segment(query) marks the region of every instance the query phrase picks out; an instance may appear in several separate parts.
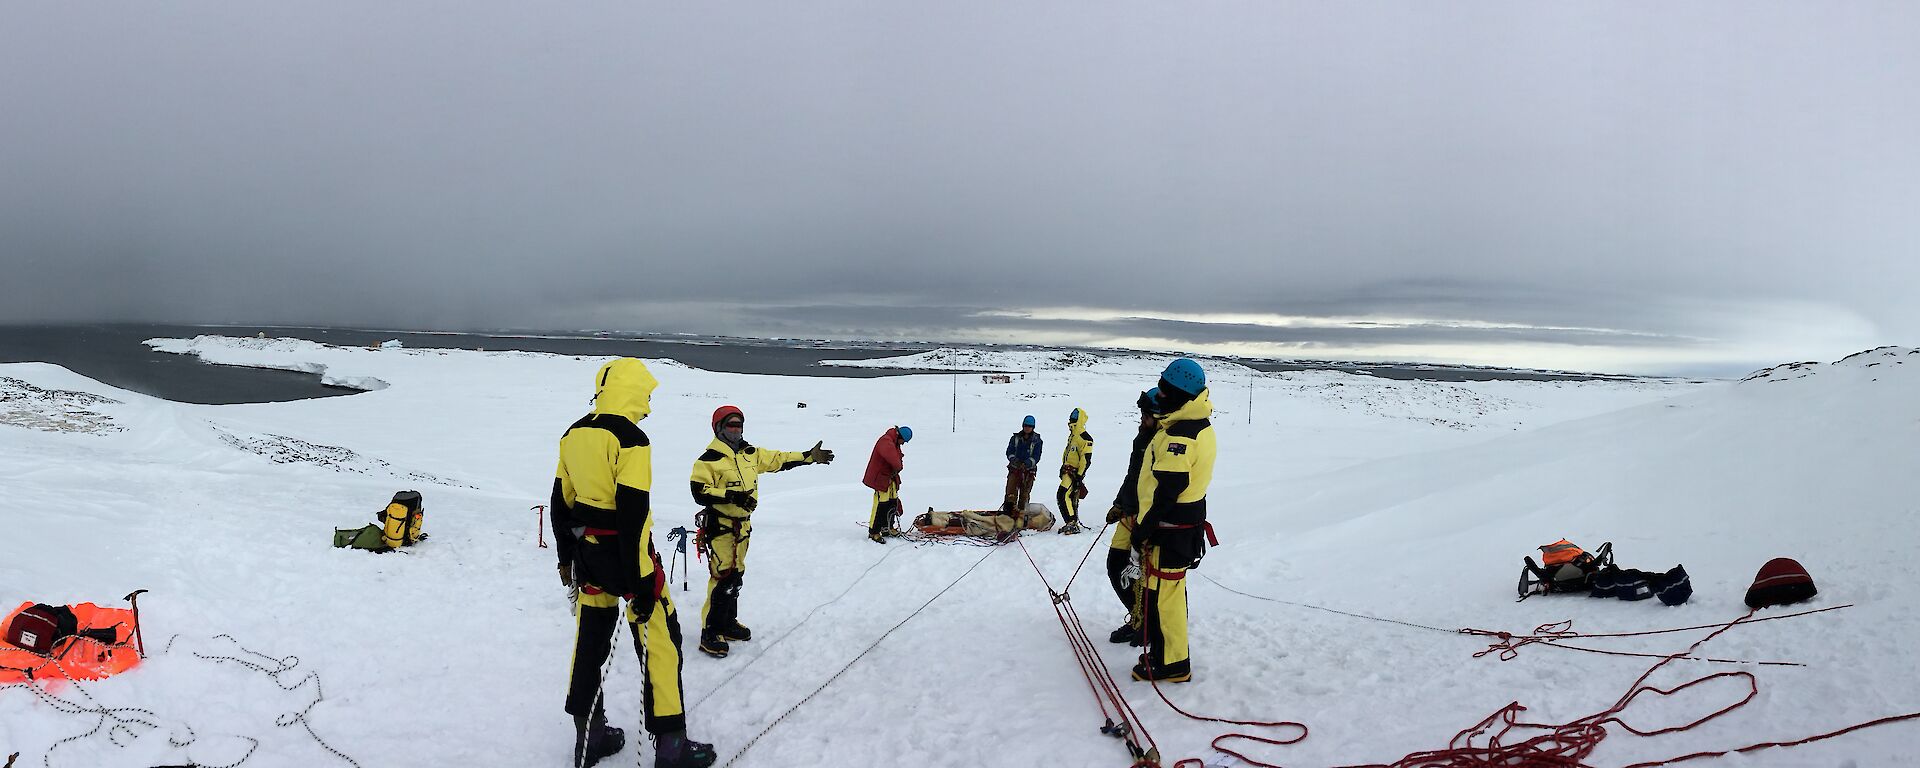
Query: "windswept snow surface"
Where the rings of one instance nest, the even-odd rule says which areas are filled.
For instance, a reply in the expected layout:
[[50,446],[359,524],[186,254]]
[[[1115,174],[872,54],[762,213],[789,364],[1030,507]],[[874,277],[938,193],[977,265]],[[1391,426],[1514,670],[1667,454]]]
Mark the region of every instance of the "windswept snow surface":
[[[1246,748],[1265,761],[1304,766],[1388,761],[1431,748],[1516,699],[1533,722],[1563,722],[1609,707],[1651,661],[1529,646],[1513,662],[1472,656],[1485,641],[1254,599],[1224,589],[1437,627],[1526,630],[1566,618],[1587,632],[1644,630],[1731,621],[1754,571],[1771,556],[1798,557],[1820,583],[1814,606],[1855,608],[1733,629],[1701,651],[1716,657],[1804,662],[1805,668],[1674,663],[1652,681],[1665,686],[1726,668],[1755,671],[1761,692],[1747,707],[1684,733],[1641,739],[1615,729],[1590,762],[1614,765],[1807,736],[1920,706],[1916,677],[1915,500],[1908,487],[1920,416],[1920,353],[1891,348],[1734,382],[1399,382],[1333,373],[1263,374],[1222,364],[1210,368],[1220,454],[1208,509],[1223,540],[1190,582],[1196,681],[1165,692],[1196,714],[1305,721],[1313,734],[1294,747]],[[11,397],[0,399],[0,502],[9,513],[0,549],[0,609],[25,601],[111,603],[138,587],[151,659],[131,673],[102,682],[48,687],[58,701],[150,710],[117,736],[23,687],[0,689],[0,754],[21,751],[21,766],[344,765],[289,714],[304,711],[315,735],[363,766],[564,765],[571,741],[563,699],[573,626],[551,549],[537,548],[534,504],[545,504],[559,433],[588,408],[596,359],[502,352],[342,348],[299,341],[203,338],[154,344],[192,348],[210,361],[311,371],[390,386],[351,397],[256,405],[181,405],[109,388],[48,364],[0,364]],[[709,438],[708,415],[723,402],[742,406],[755,444],[797,451],[823,439],[838,461],[765,477],[741,614],[756,636],[722,661],[693,650],[704,585],[672,590],[687,638],[684,672],[692,736],[715,742],[724,763],[759,736],[735,766],[1124,766],[1130,761],[1102,724],[1034,570],[1018,550],[868,543],[861,531],[871,497],[858,481],[874,438],[895,423],[914,426],[902,495],[909,511],[997,504],[1005,437],[1031,412],[1056,457],[1070,408],[1088,408],[1097,443],[1088,516],[1095,519],[1120,482],[1137,391],[1152,384],[1164,358],[1127,357],[1031,370],[1008,385],[970,375],[851,379],[720,374],[649,360],[661,384],[643,428],[653,437],[657,543],[695,512],[681,480]],[[1104,658],[1170,763],[1186,755],[1232,766],[1207,743],[1228,727],[1182,719],[1126,675],[1134,653],[1103,638],[1123,617],[1103,578],[1104,537],[1041,534],[1024,540],[1056,585],[1096,546],[1072,593]],[[1684,562],[1697,592],[1685,607],[1568,597],[1512,600],[1519,558],[1563,535],[1590,547],[1611,539],[1623,566],[1662,570]],[[1902,723],[1721,762],[1726,765],[1904,765],[1920,723]],[[330,549],[331,529],[359,526],[399,488],[426,494],[428,541],[401,555]],[[1745,694],[1739,682],[1722,680],[1629,708],[1625,719],[1644,730],[1688,722]],[[615,766],[653,759],[640,731],[638,666],[623,636],[607,689],[610,714],[631,736]],[[1587,642],[1622,651],[1670,653],[1706,632]],[[978,568],[835,678],[843,667],[978,561]],[[267,659],[299,662],[278,678],[221,658]]]

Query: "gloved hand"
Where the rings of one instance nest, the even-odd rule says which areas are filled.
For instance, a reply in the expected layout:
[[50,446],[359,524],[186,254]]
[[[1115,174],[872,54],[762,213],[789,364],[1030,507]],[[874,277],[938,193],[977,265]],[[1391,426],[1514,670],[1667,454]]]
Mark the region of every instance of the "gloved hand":
[[757,506],[757,499],[753,494],[743,491],[729,491],[726,496],[728,502],[743,509],[748,512],[754,511]]
[[1124,510],[1118,505],[1111,506],[1106,515],[1106,522],[1109,524],[1118,523],[1125,515]]
[[817,441],[815,446],[806,452],[805,456],[811,463],[818,464],[830,464],[834,458],[834,454],[831,450],[822,448],[822,441]]
[[648,555],[653,567],[651,575],[637,578],[636,586],[639,593],[626,595],[631,610],[639,623],[644,624],[649,621],[661,599],[665,589],[666,574],[657,552],[650,551]]
[[[629,607],[637,623],[643,625],[648,623],[659,601],[651,595],[651,588],[645,596],[628,596]],[[658,579],[664,576],[657,576]]]
[[572,587],[574,586],[572,567],[571,563],[564,563],[557,566],[557,570],[563,585],[563,586]]

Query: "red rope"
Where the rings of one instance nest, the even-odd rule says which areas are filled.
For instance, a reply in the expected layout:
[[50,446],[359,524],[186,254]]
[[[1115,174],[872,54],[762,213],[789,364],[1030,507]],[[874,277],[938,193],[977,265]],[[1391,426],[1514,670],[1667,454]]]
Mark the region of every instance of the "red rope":
[[[1520,722],[1517,715],[1527,709],[1515,701],[1453,737],[1446,749],[1413,753],[1392,763],[1344,766],[1340,768],[1467,768],[1475,766],[1499,766],[1515,768],[1589,768],[1585,760],[1607,736],[1606,726],[1612,724],[1637,736],[1655,736],[1686,731],[1743,707],[1757,696],[1757,677],[1746,671],[1713,673],[1666,689],[1650,686],[1645,682],[1668,662],[1690,657],[1694,650],[1740,624],[1822,612],[1848,606],[1836,607],[1757,619],[1752,611],[1715,629],[1680,652],[1666,656],[1643,672],[1620,698],[1606,709],[1561,725]],[[1689,723],[1650,730],[1638,729],[1621,718],[1622,714],[1642,693],[1669,697],[1694,686],[1725,678],[1744,679],[1748,688],[1745,696]],[[1920,718],[1920,712],[1882,718],[1826,733],[1788,742],[1768,742],[1729,750],[1699,752],[1663,760],[1637,763],[1626,768],[1650,768],[1703,758],[1811,743],[1877,725]],[[1547,733],[1512,743],[1502,743],[1513,730],[1543,730]],[[1548,640],[1564,635],[1570,624],[1544,625]],[[1611,636],[1658,634],[1679,630],[1660,630],[1635,633],[1617,633]],[[1485,745],[1475,745],[1475,740],[1485,736]]]
[[[1217,751],[1234,757],[1248,764],[1262,768],[1283,768],[1277,765],[1258,761],[1244,754],[1222,746],[1222,742],[1231,739],[1242,739],[1277,746],[1291,745],[1304,740],[1310,734],[1306,724],[1290,721],[1266,721],[1238,720],[1193,714],[1183,709],[1168,698],[1157,680],[1149,680],[1157,696],[1171,709],[1182,716],[1198,721],[1257,727],[1290,727],[1299,729],[1299,734],[1289,739],[1275,739],[1236,732],[1220,734],[1210,742],[1210,746]],[[1143,646],[1142,663],[1150,665],[1152,643],[1156,633],[1150,627],[1142,626]],[[1155,552],[1142,549],[1141,556],[1142,571],[1154,571],[1151,559]],[[1183,758],[1173,763],[1173,768],[1191,765],[1204,768],[1205,762],[1198,758]],[[1145,603],[1149,591],[1143,588],[1139,591],[1141,604],[1137,613],[1145,620],[1148,615]],[[1152,768],[1160,768],[1155,763]]]
[[1745,753],[1773,747],[1792,747],[1832,738],[1858,730],[1879,725],[1907,720],[1920,719],[1920,711],[1901,715],[1886,717],[1850,726],[1834,731],[1789,742],[1773,742],[1757,744],[1730,750],[1700,752],[1659,761],[1636,763],[1625,768],[1650,768],[1654,766],[1663,766],[1705,757],[1717,757],[1737,753]]
[[[1158,768],[1158,745],[1142,726],[1138,716],[1099,656],[1097,647],[1087,634],[1068,593],[1055,591],[1016,531],[1013,539],[1019,546],[1047,591],[1058,620],[1074,653],[1078,665],[1093,694],[1105,720],[1101,732],[1122,738],[1135,761],[1131,768]],[[1100,543],[1097,536],[1093,545]],[[1083,567],[1087,558],[1080,560]]]

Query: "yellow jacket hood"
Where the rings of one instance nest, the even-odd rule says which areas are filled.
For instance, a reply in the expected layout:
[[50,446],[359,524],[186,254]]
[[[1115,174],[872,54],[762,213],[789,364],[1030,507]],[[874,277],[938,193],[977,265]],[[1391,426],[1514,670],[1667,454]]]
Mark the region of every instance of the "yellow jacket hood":
[[659,383],[641,361],[633,358],[618,358],[603,365],[596,375],[595,414],[620,415],[636,423],[650,414],[650,396]]
[[1086,431],[1086,428],[1089,421],[1089,415],[1084,408],[1076,408],[1077,416],[1071,423],[1070,432],[1070,436],[1076,436]]

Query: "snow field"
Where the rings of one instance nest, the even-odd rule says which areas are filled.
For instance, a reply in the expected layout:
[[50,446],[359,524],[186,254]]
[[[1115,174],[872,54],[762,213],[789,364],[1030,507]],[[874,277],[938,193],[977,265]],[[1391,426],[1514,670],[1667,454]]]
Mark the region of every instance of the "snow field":
[[[1398,382],[1334,373],[1258,374],[1229,365],[1210,367],[1220,452],[1209,512],[1223,539],[1190,582],[1196,682],[1166,688],[1189,711],[1233,718],[1303,720],[1313,732],[1302,744],[1252,753],[1288,765],[1378,762],[1432,747],[1514,699],[1533,721],[1561,722],[1607,707],[1650,662],[1529,646],[1512,662],[1471,658],[1486,641],[1262,601],[1220,588],[1444,628],[1528,629],[1560,618],[1597,633],[1730,621],[1755,568],[1774,555],[1800,558],[1823,590],[1811,607],[1855,603],[1853,609],[1732,629],[1702,654],[1809,665],[1753,668],[1678,661],[1653,682],[1669,684],[1724,668],[1758,669],[1761,695],[1744,709],[1685,733],[1642,740],[1616,732],[1593,757],[1602,766],[1801,736],[1920,707],[1913,646],[1915,503],[1903,487],[1920,420],[1908,350],[1886,351],[1743,383],[1609,382]],[[301,662],[282,684],[317,671],[327,697],[310,711],[315,732],[362,765],[563,765],[571,740],[561,707],[572,628],[551,551],[535,548],[535,504],[545,504],[559,433],[589,407],[590,377],[603,359],[500,352],[341,348],[296,341],[206,338],[161,343],[215,362],[294,368],[387,387],[350,397],[260,405],[202,406],[155,401],[40,364],[0,365],[0,376],[119,401],[86,406],[124,431],[85,434],[0,424],[0,493],[10,532],[0,547],[0,603],[110,601],[140,586],[150,649],[182,637],[132,674],[83,687],[105,704],[152,708],[163,726],[114,741],[103,734],[56,744],[96,724],[16,689],[0,690],[0,752],[21,751],[23,766],[203,764],[344,765],[300,729],[273,724],[314,698],[240,666],[195,657],[227,642]],[[1096,445],[1085,516],[1096,520],[1114,494],[1134,426],[1133,395],[1151,384],[1166,358],[1110,358],[1091,363],[1011,356],[994,362],[1021,373],[1012,384],[984,384],[977,375],[847,379],[720,374],[649,360],[662,385],[642,426],[653,439],[657,544],[695,512],[683,481],[720,403],[745,409],[748,439],[770,449],[801,450],[823,439],[837,462],[764,477],[740,616],[756,636],[719,661],[694,650],[704,573],[673,592],[686,638],[684,674],[692,736],[715,742],[724,761],[845,666],[845,673],[767,733],[735,765],[1122,765],[1032,569],[1017,548],[875,546],[861,535],[871,495],[858,481],[873,440],[890,425],[912,424],[903,497],[907,512],[997,505],[1006,437],[1032,412],[1055,460],[1071,407],[1090,410]],[[1681,607],[1566,597],[1512,601],[1520,557],[1563,535],[1589,547],[1613,540],[1622,566],[1661,570],[1683,562],[1694,578],[1695,601]],[[1206,745],[1223,727],[1181,719],[1125,674],[1133,652],[1103,640],[1122,615],[1104,580],[1104,536],[1072,589],[1087,628],[1166,756],[1221,760]],[[1743,765],[1897,765],[1916,726],[1901,724],[1722,762]],[[428,542],[403,555],[329,549],[330,529],[361,526],[400,488],[426,494]],[[624,634],[607,688],[610,714],[632,737],[613,765],[652,759],[639,730],[638,668]],[[1627,717],[1644,728],[1688,721],[1745,692],[1724,680],[1669,700],[1638,702]],[[1047,533],[1024,540],[1057,585],[1095,540]],[[1670,653],[1705,632],[1587,643],[1616,650]],[[849,668],[846,664],[984,555],[976,570]],[[1047,466],[1034,498],[1053,503]]]

